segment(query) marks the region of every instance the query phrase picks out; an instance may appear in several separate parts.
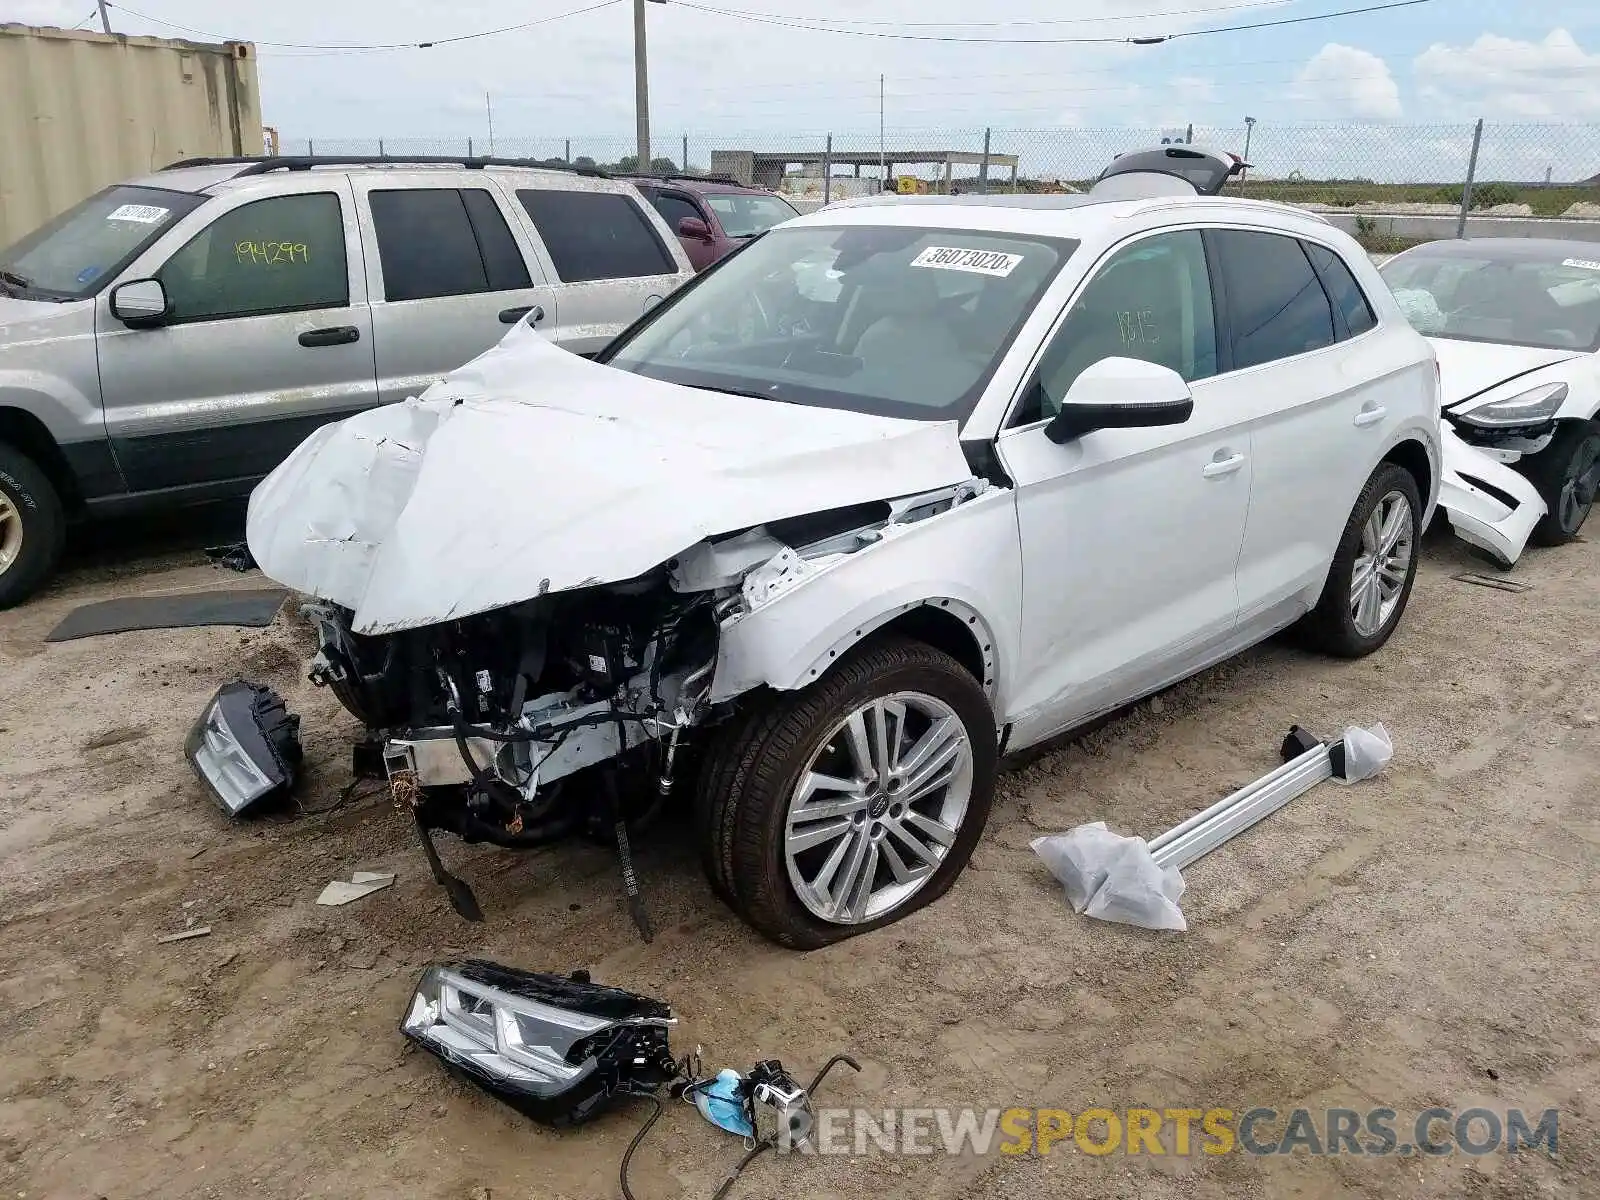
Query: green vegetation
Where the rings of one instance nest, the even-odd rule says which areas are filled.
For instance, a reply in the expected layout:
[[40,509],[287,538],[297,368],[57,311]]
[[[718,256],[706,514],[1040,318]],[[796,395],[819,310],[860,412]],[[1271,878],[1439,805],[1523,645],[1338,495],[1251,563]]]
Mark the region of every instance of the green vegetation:
[[[1238,193],[1249,197],[1298,204],[1316,203],[1348,208],[1366,202],[1459,204],[1462,190],[1460,185],[1421,184],[1380,184],[1365,180],[1338,180],[1324,181],[1247,179]],[[1474,210],[1506,203],[1528,204],[1536,217],[1558,217],[1577,202],[1600,203],[1600,186],[1586,185],[1545,186],[1487,181],[1475,184],[1473,198]]]

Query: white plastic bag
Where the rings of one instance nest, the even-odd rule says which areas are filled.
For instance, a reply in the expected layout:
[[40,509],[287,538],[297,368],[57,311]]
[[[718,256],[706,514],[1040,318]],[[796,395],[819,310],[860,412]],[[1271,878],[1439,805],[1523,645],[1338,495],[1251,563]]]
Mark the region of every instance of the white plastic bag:
[[1353,726],[1346,729],[1343,736],[1345,761],[1345,775],[1339,782],[1352,783],[1369,778],[1377,773],[1389,762],[1393,755],[1392,740],[1386,728],[1381,722],[1368,729]]
[[1162,869],[1156,864],[1144,839],[1115,834],[1107,829],[1103,821],[1077,827],[1067,834],[1038,837],[1030,845],[1065,889],[1074,910],[1091,917],[1150,929],[1184,931],[1188,926],[1177,904],[1186,887],[1177,868]]

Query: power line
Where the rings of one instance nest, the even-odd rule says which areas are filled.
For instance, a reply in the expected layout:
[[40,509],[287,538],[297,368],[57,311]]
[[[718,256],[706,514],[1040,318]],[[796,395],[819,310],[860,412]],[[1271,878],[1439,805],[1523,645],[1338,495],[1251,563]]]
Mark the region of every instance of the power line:
[[878,18],[821,17],[805,15],[754,13],[742,10],[722,10],[725,14],[746,17],[809,22],[825,26],[893,26],[903,28],[979,28],[1092,24],[1195,15],[1208,15],[1229,11],[1264,8],[1281,8],[1292,4],[1295,0],[1247,0],[1247,2],[1198,8],[1146,13],[1132,13],[1091,17],[1059,18],[1015,18],[979,21],[902,21]]
[[[488,30],[412,42],[390,43],[291,43],[256,40],[255,45],[277,49],[335,52],[365,52],[422,49],[496,36],[554,22],[600,10],[623,2],[623,0],[603,0],[589,6],[541,18]],[[108,0],[108,6],[134,17],[160,25],[217,41],[238,40],[179,24],[133,10],[119,3],[113,4]]]
[[1222,26],[1159,35],[1137,36],[1051,37],[1009,38],[901,33],[802,23],[793,19],[773,17],[693,3],[688,0],[673,0],[677,7],[753,22],[834,35],[909,41],[970,44],[1036,45],[1097,44],[1154,45],[1179,39],[1321,21],[1426,4],[1434,0],[1391,0],[1385,3],[1318,14],[1238,25]]

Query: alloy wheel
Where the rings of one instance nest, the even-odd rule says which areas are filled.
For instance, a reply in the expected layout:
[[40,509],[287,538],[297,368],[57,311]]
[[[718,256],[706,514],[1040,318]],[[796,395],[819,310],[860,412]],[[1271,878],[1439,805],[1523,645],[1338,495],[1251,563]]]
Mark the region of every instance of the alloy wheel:
[[17,560],[21,551],[24,534],[22,517],[15,504],[5,492],[0,491],[0,574],[5,573]]
[[1590,435],[1575,448],[1557,500],[1556,516],[1563,531],[1568,534],[1576,534],[1582,526],[1600,490],[1600,436]]
[[1363,527],[1360,550],[1354,562],[1350,593],[1350,611],[1356,631],[1364,638],[1376,637],[1394,616],[1403,596],[1414,553],[1413,508],[1405,495],[1397,490],[1388,492],[1380,499]]
[[863,703],[837,724],[805,766],[790,797],[784,830],[784,853],[789,880],[799,900],[814,917],[835,924],[856,924],[876,919],[906,903],[935,874],[957,840],[971,799],[974,777],[972,751],[967,731],[954,710],[940,699],[919,692],[900,692]]

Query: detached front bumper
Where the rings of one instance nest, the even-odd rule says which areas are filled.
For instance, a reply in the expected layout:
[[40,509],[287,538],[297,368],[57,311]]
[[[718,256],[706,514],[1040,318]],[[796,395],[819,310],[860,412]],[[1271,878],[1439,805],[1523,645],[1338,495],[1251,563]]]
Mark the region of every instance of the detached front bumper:
[[1442,430],[1444,468],[1439,502],[1458,537],[1489,554],[1503,566],[1509,568],[1518,560],[1535,526],[1547,511],[1547,505],[1528,479],[1480,450],[1463,442],[1448,426]]
[[207,704],[185,740],[186,757],[206,792],[232,817],[279,802],[292,790],[302,758],[298,716],[288,712],[284,700],[272,689],[240,680],[220,687]]

